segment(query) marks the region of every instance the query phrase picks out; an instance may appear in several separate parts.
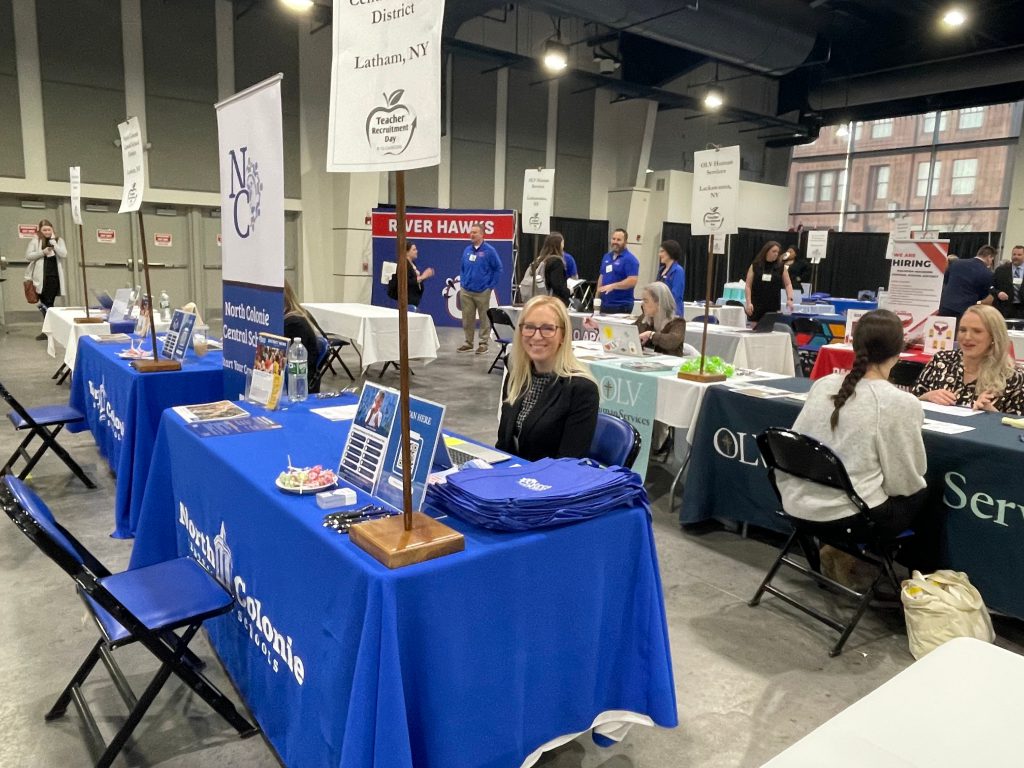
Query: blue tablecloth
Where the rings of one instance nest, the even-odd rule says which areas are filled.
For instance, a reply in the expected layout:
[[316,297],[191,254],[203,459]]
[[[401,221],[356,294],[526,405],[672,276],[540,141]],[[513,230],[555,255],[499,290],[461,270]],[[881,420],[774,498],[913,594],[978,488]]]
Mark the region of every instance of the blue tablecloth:
[[834,306],[836,314],[845,315],[849,309],[870,310],[877,309],[878,305],[876,301],[861,301],[853,299],[837,298],[828,298],[827,303]]
[[84,336],[80,341],[71,388],[70,404],[87,415],[85,423],[69,426],[69,432],[91,430],[101,454],[105,456],[117,478],[115,502],[115,537],[128,538],[133,534],[142,502],[144,485],[150,469],[150,460],[162,410],[173,406],[223,400],[222,355],[218,350],[198,359],[190,350],[180,371],[140,374],[117,354],[127,348],[124,344],[100,344]]
[[[974,430],[954,435],[923,431],[928,463],[927,479],[931,493],[927,511],[916,530],[927,540],[937,542],[935,555],[940,565],[967,572],[990,607],[1024,619],[1024,591],[1019,587],[1024,578],[1024,496],[1021,492],[1020,468],[1024,463],[1024,443],[1019,442],[1020,431],[1000,424],[999,414],[983,413],[964,419],[926,411],[928,419],[968,424]],[[770,426],[791,427],[802,405],[791,399],[756,399],[720,387],[711,387],[705,394],[694,437],[689,474],[684,493],[680,520],[683,524],[714,518],[746,522],[767,528],[782,529],[785,525],[775,513],[777,502],[755,442],[756,435]],[[772,386],[805,392],[813,382],[803,378],[769,382]]]
[[627,508],[584,523],[526,534],[493,533],[447,517],[446,523],[466,534],[465,552],[391,571],[351,544],[348,537],[321,527],[324,514],[312,498],[283,494],[273,483],[290,454],[293,464],[337,466],[348,427],[308,413],[308,404],[271,415],[284,429],[226,437],[197,438],[172,411],[163,415],[132,556],[134,568],[189,552],[231,588],[239,605],[231,614],[207,623],[210,639],[266,735],[286,765],[355,768],[448,768],[513,767],[552,738],[588,729],[600,713],[623,709],[667,728],[678,724],[668,637],[651,523],[643,510]]

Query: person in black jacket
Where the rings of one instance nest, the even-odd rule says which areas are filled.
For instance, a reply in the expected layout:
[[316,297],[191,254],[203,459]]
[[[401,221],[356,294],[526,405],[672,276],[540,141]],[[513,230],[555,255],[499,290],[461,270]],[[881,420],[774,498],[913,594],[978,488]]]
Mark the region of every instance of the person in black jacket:
[[793,307],[793,289],[788,272],[784,268],[780,257],[781,247],[777,241],[768,241],[763,246],[747,271],[745,282],[746,286],[746,312],[752,322],[757,322],[766,312],[779,312],[781,291],[785,290],[787,298],[787,307]]
[[[414,263],[418,257],[418,248],[413,242],[407,241],[406,250],[408,265],[407,275],[408,287],[408,297],[407,301],[409,310],[415,312],[422,299],[423,293],[422,283],[434,274],[433,268],[429,267],[420,272]],[[387,291],[389,298],[398,301],[397,282],[397,270],[389,280]]]
[[319,383],[315,378],[319,354],[319,346],[318,335],[300,303],[290,283],[285,280],[284,289],[284,324],[283,335],[290,339],[299,337],[307,353],[307,379],[309,383],[309,393],[314,394],[319,392]]
[[573,353],[569,336],[570,322],[565,305],[555,296],[539,296],[530,300],[523,311],[509,356],[508,373],[504,384],[497,447],[531,462],[542,458],[583,457],[588,455],[596,426],[599,400],[597,384]]
[[1008,319],[1019,319],[1024,318],[1024,246],[1017,245],[1012,248],[1010,262],[1003,263],[994,270],[990,295],[994,301],[994,306]]

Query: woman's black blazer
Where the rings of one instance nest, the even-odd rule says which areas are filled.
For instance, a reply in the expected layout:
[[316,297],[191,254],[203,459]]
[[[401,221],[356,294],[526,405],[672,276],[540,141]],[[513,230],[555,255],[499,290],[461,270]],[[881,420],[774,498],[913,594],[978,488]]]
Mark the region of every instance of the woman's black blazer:
[[548,385],[538,402],[526,418],[521,429],[517,447],[514,438],[514,428],[523,401],[522,397],[512,405],[504,402],[505,388],[496,447],[532,462],[541,458],[582,457],[588,456],[596,425],[599,400],[597,385],[590,379],[576,376],[568,378],[559,378]]

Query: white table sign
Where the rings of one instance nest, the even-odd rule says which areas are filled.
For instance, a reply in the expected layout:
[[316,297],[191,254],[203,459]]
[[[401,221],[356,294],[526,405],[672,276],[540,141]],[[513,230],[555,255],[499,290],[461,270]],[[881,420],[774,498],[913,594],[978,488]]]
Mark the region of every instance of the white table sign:
[[738,208],[740,155],[739,146],[731,146],[694,153],[694,164],[691,221],[691,235],[735,234],[738,230]]
[[550,230],[550,218],[552,213],[555,169],[527,169],[524,174],[524,184],[522,201],[522,231],[527,234],[548,234]]

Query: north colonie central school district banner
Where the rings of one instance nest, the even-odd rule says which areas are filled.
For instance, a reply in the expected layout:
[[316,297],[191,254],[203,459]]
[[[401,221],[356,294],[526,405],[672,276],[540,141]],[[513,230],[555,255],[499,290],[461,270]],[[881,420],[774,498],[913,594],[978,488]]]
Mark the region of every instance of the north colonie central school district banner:
[[[431,315],[436,326],[461,326],[461,305],[459,301],[461,258],[463,252],[470,243],[469,231],[472,224],[479,223],[483,227],[485,241],[495,248],[502,263],[502,273],[491,301],[492,307],[510,303],[513,274],[514,245],[517,228],[517,213],[511,210],[499,211],[412,209],[406,213],[407,240],[417,246],[418,254],[416,265],[421,272],[431,266],[436,273],[423,283],[424,293],[417,311]],[[393,209],[377,208],[372,213],[373,256],[372,305],[396,307],[398,302],[387,297],[387,283],[396,266],[397,220]]]

